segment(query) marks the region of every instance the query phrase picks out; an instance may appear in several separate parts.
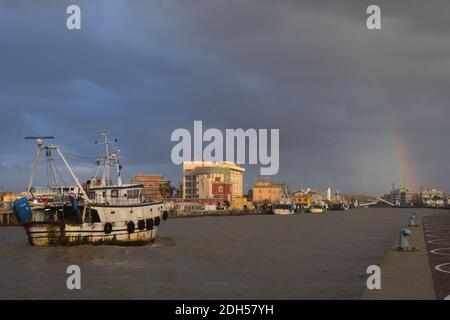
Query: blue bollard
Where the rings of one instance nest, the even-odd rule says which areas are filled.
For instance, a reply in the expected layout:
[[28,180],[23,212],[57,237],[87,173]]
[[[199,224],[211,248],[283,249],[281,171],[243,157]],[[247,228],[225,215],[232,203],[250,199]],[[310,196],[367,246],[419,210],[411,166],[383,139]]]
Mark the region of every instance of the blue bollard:
[[417,221],[417,219],[414,213],[413,216],[412,215],[409,219],[409,225],[407,226],[412,227],[416,227],[418,226]]
[[406,251],[415,250],[415,247],[411,247],[411,246],[407,238],[409,236],[412,234],[411,230],[410,230],[406,228],[403,228],[400,230],[399,245],[397,249],[399,251]]

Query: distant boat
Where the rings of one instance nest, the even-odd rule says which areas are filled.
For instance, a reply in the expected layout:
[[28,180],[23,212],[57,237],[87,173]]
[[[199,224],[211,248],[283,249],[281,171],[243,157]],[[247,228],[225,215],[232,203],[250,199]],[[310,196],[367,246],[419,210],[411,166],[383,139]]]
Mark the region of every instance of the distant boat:
[[[111,151],[108,146],[112,143],[108,140],[109,132],[103,131],[104,143],[106,152],[102,160],[97,161],[98,166],[103,168],[102,178],[89,182],[83,187],[66,160],[63,154],[58,146],[48,146],[44,144],[44,137],[33,137],[37,142],[38,149],[28,189],[28,196],[17,200],[14,204],[14,211],[19,222],[24,226],[30,244],[36,246],[68,246],[88,244],[99,245],[140,245],[147,244],[155,239],[161,220],[166,220],[168,215],[163,202],[144,202],[141,196],[143,185],[135,184],[123,184],[121,178],[122,167],[119,162],[118,151]],[[47,161],[53,162],[53,152],[62,159],[66,168],[75,182],[75,187],[59,188],[52,186],[50,194],[42,194],[42,188],[35,189],[40,191],[38,198],[33,192],[33,181],[40,156],[45,151]],[[109,175],[110,166],[117,170],[117,182],[113,184]],[[53,183],[57,176],[55,164],[49,164],[48,168],[54,169]]]
[[295,204],[289,199],[288,194],[286,189],[282,192],[280,200],[272,205],[272,213],[276,215],[287,215],[294,214],[295,210]]
[[327,209],[327,207],[325,205],[316,203],[317,204],[313,204],[309,209],[310,214],[311,213],[318,214],[325,213]]
[[332,203],[330,207],[330,210],[335,211],[345,211],[349,210],[349,206],[345,203],[343,202],[334,202],[336,203]]

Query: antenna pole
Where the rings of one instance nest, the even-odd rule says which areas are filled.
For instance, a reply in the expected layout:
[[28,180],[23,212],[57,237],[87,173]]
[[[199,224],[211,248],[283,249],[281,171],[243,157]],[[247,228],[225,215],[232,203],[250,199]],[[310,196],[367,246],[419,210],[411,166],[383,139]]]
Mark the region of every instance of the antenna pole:
[[118,181],[117,182],[118,186],[122,186],[121,170],[118,158],[116,154],[113,154],[110,156],[114,158],[117,172],[117,177]]
[[39,161],[41,150],[41,146],[39,145],[38,144],[36,154],[32,170],[32,173],[29,182],[27,190],[27,193],[31,194],[31,191],[35,175],[36,170],[39,163]]
[[104,163],[107,163],[107,169],[106,174],[107,180],[105,181],[106,185],[109,183],[110,177],[109,167],[110,165],[109,150],[109,146],[108,133],[109,132],[105,131],[105,138],[106,156],[107,162]]
[[100,133],[104,136],[104,142],[100,144],[105,144],[105,152],[103,168],[102,182],[102,186],[108,186],[110,173],[109,175],[110,157],[108,136],[109,134],[107,130],[105,130]]

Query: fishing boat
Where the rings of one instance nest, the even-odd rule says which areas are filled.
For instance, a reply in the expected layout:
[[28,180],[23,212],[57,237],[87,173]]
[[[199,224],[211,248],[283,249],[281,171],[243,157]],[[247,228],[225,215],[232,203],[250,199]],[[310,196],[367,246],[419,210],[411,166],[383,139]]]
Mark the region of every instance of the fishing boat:
[[287,215],[294,214],[295,212],[295,204],[289,199],[287,190],[285,189],[281,194],[281,199],[277,202],[272,205],[272,213],[276,215]]
[[349,209],[349,205],[347,203],[341,202],[335,202],[331,204],[330,209],[332,211],[348,211]]
[[[119,151],[112,148],[108,131],[102,131],[103,141],[106,153],[97,161],[98,168],[97,173],[103,172],[101,178],[95,177],[82,185],[72,169],[58,146],[45,144],[44,140],[55,137],[29,137],[25,139],[35,139],[37,144],[37,151],[27,191],[27,196],[17,200],[14,204],[14,211],[18,221],[23,225],[30,244],[34,246],[68,246],[89,244],[96,245],[144,245],[154,241],[161,221],[168,219],[168,212],[163,202],[157,202],[145,201],[141,195],[144,186],[140,184],[123,184],[121,176],[122,166],[119,160]],[[48,163],[47,168],[52,172],[49,176],[54,184],[48,188],[52,192],[48,194],[36,192],[39,188],[33,188],[34,179],[41,157],[44,152]],[[62,161],[74,183],[73,187],[58,187],[54,185],[60,176],[54,163],[55,157]],[[116,182],[112,181],[110,174],[111,166],[116,172]]]
[[319,214],[325,213],[327,210],[327,206],[325,204],[321,203],[314,203],[309,209],[309,211],[310,213]]

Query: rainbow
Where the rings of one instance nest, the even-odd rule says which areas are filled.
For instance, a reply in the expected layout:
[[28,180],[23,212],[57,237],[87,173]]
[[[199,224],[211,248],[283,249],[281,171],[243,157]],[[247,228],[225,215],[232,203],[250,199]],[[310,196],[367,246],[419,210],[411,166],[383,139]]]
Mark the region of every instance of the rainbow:
[[392,141],[392,148],[393,148],[396,165],[396,171],[398,175],[392,178],[394,178],[401,183],[396,186],[405,186],[411,188],[419,188],[419,180],[417,176],[417,168],[414,162],[414,157],[411,151],[411,147],[408,140],[401,131],[397,129],[397,126],[392,126],[389,131],[390,140]]

